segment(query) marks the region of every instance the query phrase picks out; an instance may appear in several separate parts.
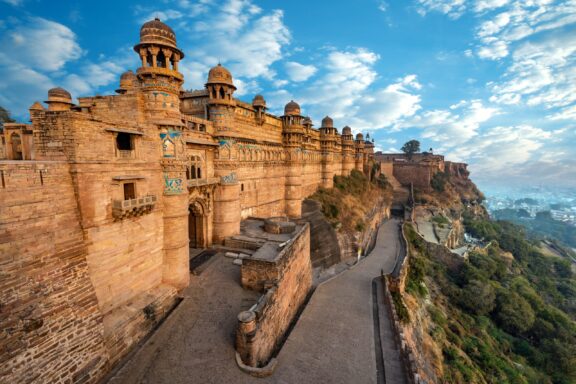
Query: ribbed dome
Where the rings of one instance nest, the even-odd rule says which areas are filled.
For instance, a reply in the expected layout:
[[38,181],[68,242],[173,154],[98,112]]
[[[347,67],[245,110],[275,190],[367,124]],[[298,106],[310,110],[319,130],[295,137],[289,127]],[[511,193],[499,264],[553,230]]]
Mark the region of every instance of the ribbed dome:
[[332,128],[333,126],[333,119],[328,116],[326,116],[322,121],[322,127],[327,127]]
[[71,99],[72,98],[70,93],[66,90],[60,87],[55,87],[57,88],[53,88],[48,91],[48,97],[49,99],[54,98],[62,98]]
[[301,111],[299,104],[292,100],[285,106],[284,113],[286,115],[300,115]]
[[356,140],[363,140],[364,138],[362,133],[358,133],[356,136]]
[[345,126],[343,129],[342,134],[345,135],[351,135],[352,133],[351,128],[349,126]]
[[175,48],[177,47],[176,36],[173,30],[167,25],[162,22],[157,18],[147,22],[142,25],[140,32],[140,44],[145,43],[154,43],[167,45]]
[[256,95],[253,100],[252,102],[253,106],[258,107],[266,107],[266,102],[263,96],[261,95]]
[[224,67],[219,63],[218,65],[210,69],[208,75],[208,79],[207,84],[211,84],[215,83],[220,84],[226,84],[234,86],[232,76],[230,72]]

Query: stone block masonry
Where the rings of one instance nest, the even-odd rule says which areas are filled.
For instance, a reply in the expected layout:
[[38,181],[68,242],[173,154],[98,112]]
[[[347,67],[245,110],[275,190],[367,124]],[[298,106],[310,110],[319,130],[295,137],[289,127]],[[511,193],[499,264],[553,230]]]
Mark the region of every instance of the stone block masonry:
[[23,383],[65,383],[95,382],[108,367],[108,354],[104,346],[102,317],[88,271],[87,256],[72,182],[67,164],[58,162],[36,163],[3,162],[0,166],[4,181],[0,189],[0,307],[0,382]]
[[288,329],[306,298],[312,286],[312,274],[310,258],[310,230],[308,224],[304,224],[286,246],[271,260],[262,260],[250,258],[243,259],[242,272],[242,282],[245,287],[262,291],[263,295],[253,310],[242,312],[239,316],[239,326],[237,331],[236,348],[243,363],[251,367],[263,367],[267,365],[286,335]]

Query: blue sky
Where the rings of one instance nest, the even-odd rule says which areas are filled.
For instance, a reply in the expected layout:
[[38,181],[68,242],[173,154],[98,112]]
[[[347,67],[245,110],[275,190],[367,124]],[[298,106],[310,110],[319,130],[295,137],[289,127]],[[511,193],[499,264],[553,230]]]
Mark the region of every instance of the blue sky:
[[249,102],[256,93],[263,93],[272,112],[279,113],[290,99],[297,100],[318,126],[322,116],[331,115],[339,128],[349,124],[355,131],[371,132],[378,150],[397,151],[405,141],[417,137],[425,149],[432,147],[436,153],[444,153],[449,160],[469,162],[473,179],[482,187],[540,185],[576,187],[576,0],[481,0],[343,1],[215,0],[97,1],[0,0],[0,103],[22,121],[27,119],[27,108],[36,100],[44,101],[48,88],[61,85],[76,96],[114,93],[121,72],[138,67],[138,58],[131,48],[137,43],[140,24],[157,16],[175,29],[180,47],[187,55],[180,67],[186,78],[185,88],[202,89],[208,69],[220,61],[234,74],[238,97]]

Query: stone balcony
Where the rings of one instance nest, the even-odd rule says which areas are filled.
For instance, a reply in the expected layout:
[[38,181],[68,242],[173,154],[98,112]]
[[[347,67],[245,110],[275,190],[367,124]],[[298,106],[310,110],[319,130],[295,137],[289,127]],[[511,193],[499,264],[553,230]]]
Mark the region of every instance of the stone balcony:
[[134,217],[142,215],[151,212],[155,205],[157,201],[157,197],[154,195],[147,195],[147,196],[126,200],[112,200],[112,213],[114,218],[120,220],[129,217]]
[[220,182],[220,178],[216,177],[209,177],[211,178],[195,179],[189,179],[187,180],[187,184],[188,188],[198,187],[208,185],[216,184]]

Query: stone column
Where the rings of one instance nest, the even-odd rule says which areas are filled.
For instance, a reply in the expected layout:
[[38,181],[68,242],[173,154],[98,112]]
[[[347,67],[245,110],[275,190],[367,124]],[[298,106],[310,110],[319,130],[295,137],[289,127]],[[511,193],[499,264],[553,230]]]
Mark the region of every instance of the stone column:
[[163,200],[164,244],[163,277],[163,282],[173,286],[179,290],[187,287],[189,283],[189,249],[188,226],[188,199],[186,194],[182,193],[177,195],[165,195]]
[[155,47],[149,47],[148,49],[149,51],[152,55],[152,65],[153,67],[157,67],[157,55],[159,52],[159,48]]

